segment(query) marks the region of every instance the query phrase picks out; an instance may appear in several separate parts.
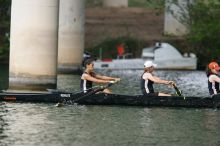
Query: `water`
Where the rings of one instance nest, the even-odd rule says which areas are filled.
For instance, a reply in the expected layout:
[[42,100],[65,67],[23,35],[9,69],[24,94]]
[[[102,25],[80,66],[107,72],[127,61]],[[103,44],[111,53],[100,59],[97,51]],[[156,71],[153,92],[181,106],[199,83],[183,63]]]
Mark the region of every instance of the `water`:
[[[196,109],[174,108],[154,108],[111,106],[90,106],[68,105],[61,108],[57,108],[52,104],[30,104],[8,103],[0,103],[0,146],[17,146],[21,145],[30,146],[102,146],[188,146],[220,146],[220,111],[215,109]],[[175,80],[177,84],[183,91],[184,95],[203,96],[208,96],[207,91],[206,78],[204,72],[198,71],[193,72],[189,71],[160,71],[156,73],[159,77]],[[110,71],[103,74],[122,77],[122,81],[111,88],[114,93],[133,94],[139,94],[139,78],[142,71]],[[58,89],[68,91],[79,91],[79,76],[73,75],[58,75]],[[7,82],[7,71],[1,69],[2,73],[0,79],[3,83],[0,87],[5,88],[8,84],[3,82]],[[163,86],[156,86],[156,90],[162,90],[165,92],[173,93],[174,89]]]

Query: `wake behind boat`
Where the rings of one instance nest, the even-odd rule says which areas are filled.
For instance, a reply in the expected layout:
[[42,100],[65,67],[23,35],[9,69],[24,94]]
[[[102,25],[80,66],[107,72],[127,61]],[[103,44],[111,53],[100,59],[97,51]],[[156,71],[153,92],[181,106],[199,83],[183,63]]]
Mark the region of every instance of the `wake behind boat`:
[[119,94],[89,93],[74,93],[58,92],[36,93],[17,93],[4,92],[0,93],[0,101],[10,102],[39,103],[56,103],[60,102],[68,104],[76,103],[82,105],[98,105],[127,106],[131,106],[154,107],[174,107],[197,108],[220,108],[220,95],[213,96],[213,97],[181,97],[177,96],[165,97],[161,96],[153,97],[149,97],[142,95],[127,95]]

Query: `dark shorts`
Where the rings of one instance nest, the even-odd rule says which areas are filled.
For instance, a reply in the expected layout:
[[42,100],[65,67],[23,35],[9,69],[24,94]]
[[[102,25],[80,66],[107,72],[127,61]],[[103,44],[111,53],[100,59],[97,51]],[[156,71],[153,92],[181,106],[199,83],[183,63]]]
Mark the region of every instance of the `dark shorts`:
[[148,97],[154,96],[154,97],[159,95],[159,92],[156,92],[152,93],[146,93],[143,95],[148,96],[150,96]]

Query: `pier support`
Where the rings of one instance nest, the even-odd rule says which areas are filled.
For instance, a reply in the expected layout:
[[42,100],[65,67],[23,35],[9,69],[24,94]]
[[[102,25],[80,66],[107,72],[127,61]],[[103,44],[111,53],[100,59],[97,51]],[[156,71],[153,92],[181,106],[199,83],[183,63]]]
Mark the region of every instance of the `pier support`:
[[58,29],[59,7],[59,0],[12,0],[11,17],[11,24],[10,47],[10,66],[9,73],[9,89],[28,90],[45,90],[48,88],[56,88],[57,74],[57,55]]
[[106,7],[128,7],[128,0],[104,0],[103,2],[103,6]]
[[187,0],[178,0],[175,2],[172,1],[174,0],[166,0],[165,5],[165,17],[164,30],[164,34],[169,35],[178,36],[182,36],[188,33],[188,29],[186,25],[187,17],[188,17],[187,4],[190,2]]
[[72,73],[79,70],[81,68],[83,56],[84,48],[84,34],[85,14],[85,1],[83,0],[60,0],[60,4],[59,23],[59,31],[58,52],[58,72],[61,73]]

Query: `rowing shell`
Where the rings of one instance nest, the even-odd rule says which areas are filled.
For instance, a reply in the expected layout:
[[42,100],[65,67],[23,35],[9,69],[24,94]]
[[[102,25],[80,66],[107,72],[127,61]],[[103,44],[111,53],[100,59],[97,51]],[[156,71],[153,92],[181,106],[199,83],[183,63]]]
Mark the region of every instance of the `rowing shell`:
[[155,107],[175,107],[198,108],[220,108],[220,95],[218,95],[211,97],[180,97],[176,96],[166,97],[161,96],[155,97],[150,97],[142,95],[133,95],[111,94],[107,94],[101,93],[97,94],[81,93],[65,93],[59,92],[53,93],[47,92],[49,93],[6,93],[2,92],[1,94],[0,92],[0,101],[10,101],[17,102],[40,103],[56,103],[60,102],[69,103],[75,103],[85,105],[109,105],[132,106]]

